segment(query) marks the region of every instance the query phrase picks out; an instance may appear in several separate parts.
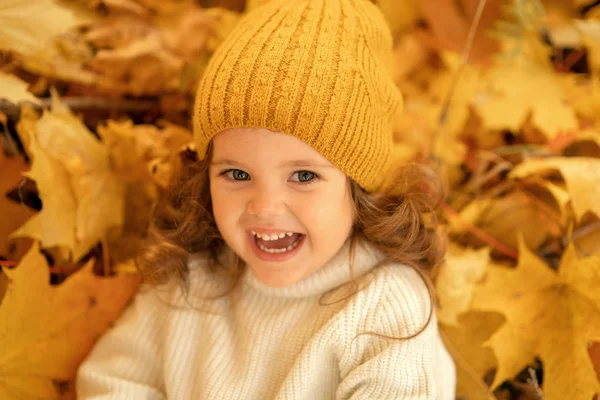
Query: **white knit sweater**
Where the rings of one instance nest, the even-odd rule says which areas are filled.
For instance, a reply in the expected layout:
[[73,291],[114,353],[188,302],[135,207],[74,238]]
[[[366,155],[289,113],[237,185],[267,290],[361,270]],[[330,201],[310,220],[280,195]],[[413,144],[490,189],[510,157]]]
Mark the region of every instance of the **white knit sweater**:
[[[426,287],[416,272],[408,267],[397,264],[371,269],[384,255],[365,242],[357,242],[354,273],[366,277],[359,292],[348,299],[329,305],[318,304],[322,294],[350,280],[347,242],[333,259],[311,276],[289,287],[273,288],[262,284],[248,267],[238,287],[231,294],[216,300],[204,300],[199,296],[214,294],[223,286],[205,270],[206,259],[195,257],[189,262],[191,293],[186,303],[178,284],[167,284],[159,291],[142,288],[131,305],[117,322],[100,340],[79,369],[76,382],[78,399],[295,399],[300,400],[335,399],[455,399],[455,366],[440,339],[435,318],[424,332],[410,340],[391,340],[372,335],[355,335],[369,331],[396,337],[411,335],[424,325],[428,316],[430,303]],[[321,301],[331,304],[336,298],[326,298]]]

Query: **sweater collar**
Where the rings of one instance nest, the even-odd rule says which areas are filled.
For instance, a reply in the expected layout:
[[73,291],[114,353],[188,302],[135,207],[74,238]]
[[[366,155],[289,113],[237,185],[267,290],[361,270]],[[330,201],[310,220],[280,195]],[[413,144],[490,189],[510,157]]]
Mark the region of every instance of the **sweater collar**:
[[301,298],[320,295],[368,272],[380,261],[386,258],[385,253],[377,249],[365,239],[358,235],[356,241],[354,263],[354,274],[350,270],[350,239],[348,239],[331,260],[307,277],[289,286],[280,288],[268,286],[258,278],[251,267],[246,267],[242,281],[243,285],[269,296],[287,298]]

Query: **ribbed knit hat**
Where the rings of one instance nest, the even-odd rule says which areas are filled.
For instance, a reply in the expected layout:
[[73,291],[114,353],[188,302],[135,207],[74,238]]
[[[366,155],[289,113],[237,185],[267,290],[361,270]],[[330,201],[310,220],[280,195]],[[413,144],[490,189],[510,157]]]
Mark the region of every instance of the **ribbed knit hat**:
[[380,9],[367,0],[273,0],[248,13],[219,47],[211,59],[199,83],[194,112],[194,135],[199,157],[204,159],[209,141],[218,133],[228,128],[245,127],[260,127],[293,135],[313,147],[338,168],[369,192],[380,190],[389,170],[395,162],[393,139],[393,122],[402,105],[402,96],[392,80],[392,37]]

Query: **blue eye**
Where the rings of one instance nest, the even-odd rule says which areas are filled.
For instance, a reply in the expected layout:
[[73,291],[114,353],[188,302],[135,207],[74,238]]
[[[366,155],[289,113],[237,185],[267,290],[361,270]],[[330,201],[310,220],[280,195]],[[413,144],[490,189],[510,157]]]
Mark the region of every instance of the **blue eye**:
[[248,173],[244,171],[237,169],[230,169],[228,170],[222,171],[220,175],[225,175],[230,179],[236,181],[240,181],[249,180],[250,177]]
[[[236,169],[228,169],[221,172],[218,176],[225,176],[228,180],[233,181],[245,181],[250,180],[250,175],[246,172],[242,170]],[[293,179],[291,180],[304,185],[310,184],[315,182],[319,179],[318,175],[310,171],[297,171],[292,174],[292,176],[297,176],[297,179]]]
[[293,174],[298,176],[298,182],[304,184],[308,184],[312,183],[318,179],[318,177],[315,173],[308,171],[298,171]]

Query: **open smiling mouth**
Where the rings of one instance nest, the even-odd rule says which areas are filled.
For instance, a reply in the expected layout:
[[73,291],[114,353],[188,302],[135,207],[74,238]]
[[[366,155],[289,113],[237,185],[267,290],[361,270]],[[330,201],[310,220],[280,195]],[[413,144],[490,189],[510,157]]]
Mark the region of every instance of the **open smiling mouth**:
[[263,253],[276,254],[292,252],[303,240],[305,236],[304,234],[292,232],[288,232],[276,234],[263,234],[251,231],[256,245]]
[[284,261],[290,259],[299,252],[302,247],[302,244],[305,242],[306,234],[290,232],[285,234],[275,235],[271,235],[273,240],[266,236],[253,232],[248,232],[248,238],[251,243],[252,250],[253,250],[257,257],[264,261]]

